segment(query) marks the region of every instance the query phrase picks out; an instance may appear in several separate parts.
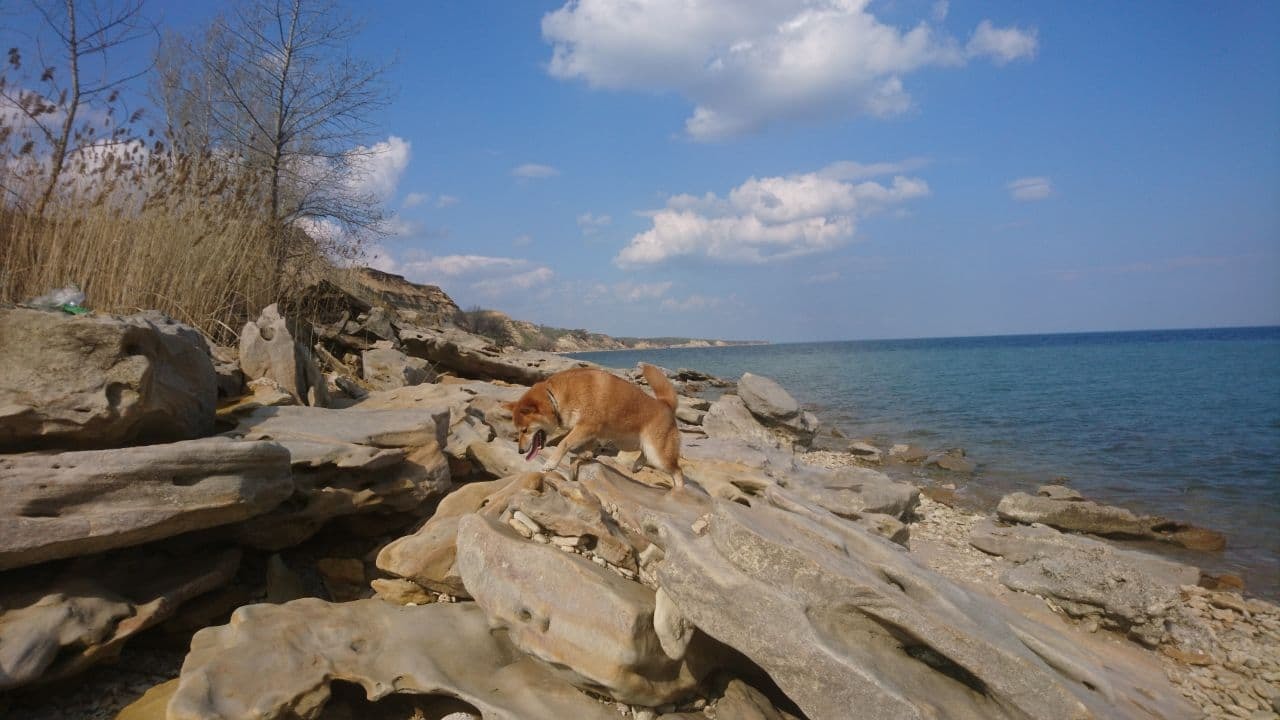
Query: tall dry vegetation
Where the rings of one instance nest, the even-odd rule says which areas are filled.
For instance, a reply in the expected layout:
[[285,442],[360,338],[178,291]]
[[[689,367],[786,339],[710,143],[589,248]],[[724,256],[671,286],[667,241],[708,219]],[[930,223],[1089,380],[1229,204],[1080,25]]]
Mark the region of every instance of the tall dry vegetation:
[[[232,342],[245,321],[269,303],[288,299],[319,273],[335,273],[331,258],[358,255],[358,234],[344,231],[319,240],[306,232],[332,217],[345,229],[374,230],[381,211],[370,199],[343,194],[353,175],[340,148],[345,139],[329,124],[323,137],[275,120],[259,103],[241,108],[220,103],[216,92],[192,103],[189,84],[175,85],[164,60],[141,71],[91,83],[82,81],[93,62],[107,75],[106,51],[146,38],[139,0],[126,0],[105,14],[79,14],[76,0],[43,5],[43,22],[57,40],[59,65],[28,68],[15,47],[0,74],[0,302],[18,303],[71,283],[79,285],[93,310],[124,313],[154,308],[201,329],[220,342]],[[196,79],[205,89],[244,79],[246,71],[229,72],[226,57],[195,58],[179,75],[185,82],[204,69],[208,74]],[[120,90],[149,77],[163,99],[153,128],[145,112],[127,110]],[[297,68],[323,74],[322,64],[282,66],[280,88],[315,90]],[[314,1],[245,6],[294,14],[294,19],[315,17]],[[362,109],[378,106],[370,85],[360,107],[344,106],[335,126],[353,123]],[[204,135],[202,144],[191,143],[191,127],[224,123],[223,134]],[[292,128],[293,135],[257,136],[252,129],[261,126]],[[310,107],[289,97],[263,99],[268,104],[292,100],[295,114]],[[224,34],[238,25],[220,17],[214,27]],[[174,98],[183,99],[183,118],[171,113]],[[306,39],[295,29],[285,40],[297,44]],[[266,163],[261,156],[263,145],[275,151]],[[319,191],[302,180],[339,190]],[[321,147],[332,157],[316,156]]]

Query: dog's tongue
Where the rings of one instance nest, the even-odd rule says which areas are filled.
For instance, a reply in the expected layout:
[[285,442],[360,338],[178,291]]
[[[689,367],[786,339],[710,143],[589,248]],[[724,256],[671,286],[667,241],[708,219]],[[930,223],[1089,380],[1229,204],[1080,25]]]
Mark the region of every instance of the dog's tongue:
[[542,434],[539,432],[533,436],[531,448],[526,456],[526,460],[529,461],[533,460],[538,454],[542,448]]

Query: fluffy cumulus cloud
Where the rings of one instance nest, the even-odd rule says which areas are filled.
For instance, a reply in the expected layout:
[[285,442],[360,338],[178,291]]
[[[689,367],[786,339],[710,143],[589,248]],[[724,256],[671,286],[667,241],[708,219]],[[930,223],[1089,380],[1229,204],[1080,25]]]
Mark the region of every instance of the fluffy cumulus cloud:
[[871,12],[869,0],[706,0],[694,3],[683,0],[572,0],[542,19],[542,34],[553,47],[549,70],[556,78],[585,80],[591,87],[678,92],[695,105],[684,129],[694,139],[710,140],[748,133],[775,122],[856,115],[893,116],[908,110],[912,101],[902,78],[929,66],[962,66],[975,59],[987,58],[998,64],[1035,56],[1038,37],[1033,29],[995,26],[990,20],[982,20],[965,42],[950,35],[939,27],[947,15],[945,2],[935,5],[929,17],[906,29],[883,23]]
[[359,195],[370,196],[384,202],[388,201],[394,195],[401,177],[411,158],[411,142],[396,136],[390,136],[387,140],[368,147],[361,146],[354,149],[352,162],[353,172],[350,181],[352,189]]
[[455,196],[447,194],[442,194],[437,198],[436,205],[437,208],[447,208],[456,205],[460,202],[459,198]]
[[1009,182],[1006,187],[1013,199],[1025,202],[1047,199],[1053,192],[1050,178],[1041,176],[1020,178]]
[[710,192],[702,196],[680,195],[669,198],[665,208],[650,212],[652,228],[633,237],[614,259],[617,266],[631,268],[658,264],[673,258],[699,256],[721,262],[762,263],[828,250],[848,242],[854,235],[859,219],[886,207],[929,194],[928,184],[918,178],[898,174],[883,183],[864,179],[870,174],[884,174],[902,166],[889,164],[867,165],[846,162],[834,164],[816,172],[750,179],[730,191],[726,198]]
[[511,170],[511,174],[515,177],[524,180],[548,178],[558,176],[561,172],[556,168],[548,165],[532,163],[527,163],[515,167]]

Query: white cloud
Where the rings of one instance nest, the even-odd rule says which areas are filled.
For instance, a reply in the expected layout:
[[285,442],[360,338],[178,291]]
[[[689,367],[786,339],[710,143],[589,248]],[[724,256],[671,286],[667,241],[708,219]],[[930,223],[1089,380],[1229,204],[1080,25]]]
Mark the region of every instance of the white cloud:
[[387,140],[368,147],[360,146],[353,151],[353,172],[350,182],[351,188],[359,195],[371,196],[383,202],[390,200],[395,193],[400,178],[411,159],[411,143],[396,136],[390,136]]
[[[859,219],[894,204],[929,194],[928,185],[921,179],[896,174],[887,185],[867,180],[860,182],[845,178],[864,177],[875,165],[836,163],[816,172],[777,177],[751,178],[731,191],[725,199],[711,192],[702,196],[680,195],[669,198],[665,208],[648,213],[654,225],[648,230],[634,236],[615,258],[616,265],[626,268],[651,265],[682,256],[703,256],[719,262],[762,263],[832,249],[852,239]],[[893,169],[894,165],[883,164],[882,169]]]
[[423,276],[443,276],[454,277],[498,270],[509,270],[522,267],[529,263],[525,260],[513,258],[474,255],[448,255],[433,257],[420,257],[406,262],[401,266]]
[[410,208],[415,207],[424,203],[431,198],[429,193],[409,192],[404,198],[402,202],[402,208]]
[[532,163],[528,163],[517,166],[511,170],[511,174],[516,177],[522,179],[538,179],[558,176],[561,172],[552,166]]
[[612,223],[612,219],[610,215],[606,214],[596,215],[588,212],[577,216],[576,220],[579,227],[583,234],[588,236],[597,234],[598,232]]
[[[961,66],[974,58],[989,57],[999,64],[1034,56],[1038,44],[1034,30],[995,26],[984,19],[965,46],[925,19],[908,30],[883,23],[869,10],[869,0],[706,0],[695,3],[679,0],[572,0],[542,19],[543,38],[554,46],[548,71],[559,79],[581,79],[594,88],[675,91],[695,104],[684,129],[694,139],[709,140],[751,132],[776,122],[859,115],[890,116],[909,110],[912,101],[901,78],[928,66]],[[935,23],[946,15],[946,3],[938,3],[931,12]]]
[[533,237],[526,233],[515,236],[512,242],[513,246],[522,247],[530,245],[533,241]]
[[1012,198],[1021,201],[1036,201],[1048,198],[1052,193],[1052,185],[1049,177],[1032,177],[1020,178],[1009,182],[1006,186],[1010,193]]
[[442,194],[437,198],[436,205],[437,208],[444,208],[451,207],[458,204],[460,200],[458,197],[446,194]]
[[514,290],[527,290],[548,283],[554,276],[554,272],[546,267],[539,267],[528,271],[504,277],[493,278],[476,282],[471,285],[472,289],[483,294],[493,296],[502,295]]
[[1038,46],[1038,39],[1035,31],[1025,31],[1015,28],[995,28],[989,20],[982,20],[966,45],[966,52],[971,57],[989,56],[999,66],[1017,59],[1034,57]]

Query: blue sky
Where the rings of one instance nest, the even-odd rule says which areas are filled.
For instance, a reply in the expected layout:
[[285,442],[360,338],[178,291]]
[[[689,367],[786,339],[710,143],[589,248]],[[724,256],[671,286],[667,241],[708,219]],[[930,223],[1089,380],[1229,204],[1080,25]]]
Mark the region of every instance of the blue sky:
[[[417,281],[439,284],[461,304],[498,308],[518,318],[621,335],[678,335],[786,341],[1264,324],[1280,324],[1280,42],[1280,4],[1264,2],[1186,3],[707,0],[703,2],[600,0],[513,3],[478,1],[352,3],[350,10],[367,21],[354,54],[397,61],[389,76],[397,97],[377,118],[386,151],[368,180],[395,210],[394,233],[374,249],[373,263]],[[150,6],[168,25],[192,26],[203,11],[178,4]]]

